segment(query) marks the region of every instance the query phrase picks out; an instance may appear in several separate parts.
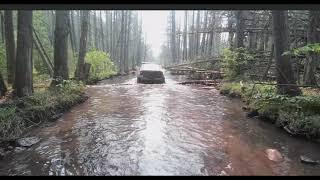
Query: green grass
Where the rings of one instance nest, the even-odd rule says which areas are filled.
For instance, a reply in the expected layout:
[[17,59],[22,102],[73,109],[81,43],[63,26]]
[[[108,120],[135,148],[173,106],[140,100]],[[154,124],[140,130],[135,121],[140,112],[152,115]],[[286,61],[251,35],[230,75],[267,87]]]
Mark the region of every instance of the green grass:
[[117,75],[118,73],[114,71],[109,71],[111,72],[106,72],[97,76],[90,75],[88,81],[87,79],[86,84],[94,84],[98,82],[99,81],[110,78]]
[[0,109],[0,140],[9,140],[17,138],[25,131],[30,127],[38,125],[43,122],[52,120],[53,116],[60,113],[64,112],[69,109],[76,104],[83,102],[86,98],[84,94],[85,86],[72,81],[68,81],[58,87],[51,88],[44,91],[40,91],[36,92],[31,96],[15,99],[11,102],[6,104],[1,104]]
[[320,95],[317,91],[305,88],[302,89],[303,95],[294,97],[289,97],[281,95],[276,95],[276,90],[274,86],[257,84],[252,90],[253,84],[247,83],[231,82],[227,82],[222,85],[220,90],[223,94],[235,97],[240,97],[249,105],[249,109],[258,111],[259,116],[270,121],[280,127],[287,127],[292,132],[296,135],[305,137],[310,138],[320,138]]

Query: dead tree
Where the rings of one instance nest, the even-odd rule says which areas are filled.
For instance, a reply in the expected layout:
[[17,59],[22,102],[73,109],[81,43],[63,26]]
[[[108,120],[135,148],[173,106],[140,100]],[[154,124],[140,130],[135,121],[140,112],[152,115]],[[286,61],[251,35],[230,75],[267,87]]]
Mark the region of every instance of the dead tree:
[[32,38],[36,48],[38,51],[41,58],[46,65],[48,69],[50,76],[53,77],[53,66],[49,58],[49,57],[46,52],[42,45],[42,44],[34,28],[33,31],[33,32],[35,36]]

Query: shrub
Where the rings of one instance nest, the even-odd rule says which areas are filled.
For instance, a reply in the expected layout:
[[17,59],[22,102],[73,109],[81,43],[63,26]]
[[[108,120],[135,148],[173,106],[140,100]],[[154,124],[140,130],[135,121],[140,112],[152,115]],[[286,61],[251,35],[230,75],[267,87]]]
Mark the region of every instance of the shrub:
[[102,51],[94,50],[92,50],[87,53],[86,52],[85,60],[86,62],[91,64],[89,79],[94,81],[95,80],[99,80],[110,77],[111,76],[116,74],[116,70],[114,65],[112,61],[111,60],[110,55]]
[[9,139],[13,137],[17,137],[22,131],[22,127],[24,126],[24,122],[21,117],[16,115],[17,110],[15,106],[7,106],[5,107],[0,107],[0,129],[1,139]]
[[235,82],[227,82],[222,85],[221,90],[226,92],[226,94],[231,94],[241,97],[245,100],[248,101],[254,101],[255,99],[259,99],[265,96],[274,95],[276,91],[276,88],[272,86],[267,85],[257,84],[255,86],[252,84],[240,81],[239,83]]
[[224,49],[222,55],[222,60],[221,67],[222,65],[222,70],[225,74],[225,78],[229,79],[231,80],[244,75],[244,70],[247,64],[254,60],[255,58],[254,54],[249,52],[249,51],[244,48],[239,48],[232,50],[228,49]]
[[308,44],[304,46],[298,48],[294,48],[290,50],[283,53],[283,55],[291,55],[295,56],[306,55],[310,53],[313,53],[320,54],[320,43],[310,43],[312,44]]

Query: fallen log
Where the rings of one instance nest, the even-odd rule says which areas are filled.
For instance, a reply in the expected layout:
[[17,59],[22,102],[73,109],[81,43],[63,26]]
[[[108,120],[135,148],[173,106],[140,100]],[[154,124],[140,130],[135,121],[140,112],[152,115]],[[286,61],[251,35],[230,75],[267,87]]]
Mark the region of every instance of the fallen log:
[[201,63],[208,62],[213,62],[221,60],[218,58],[220,57],[211,57],[213,58],[209,58],[206,60],[201,60],[190,62],[185,63],[181,64],[177,64],[169,66],[163,67],[166,69],[172,68],[175,67],[184,66],[188,65]]
[[199,84],[209,86],[214,86],[220,83],[220,81],[214,80],[191,80],[189,81],[179,82],[178,84],[186,85],[187,84]]
[[200,73],[215,74],[223,74],[223,72],[217,71],[213,71],[201,69],[174,69],[169,71],[173,72],[171,73],[180,72],[187,72]]

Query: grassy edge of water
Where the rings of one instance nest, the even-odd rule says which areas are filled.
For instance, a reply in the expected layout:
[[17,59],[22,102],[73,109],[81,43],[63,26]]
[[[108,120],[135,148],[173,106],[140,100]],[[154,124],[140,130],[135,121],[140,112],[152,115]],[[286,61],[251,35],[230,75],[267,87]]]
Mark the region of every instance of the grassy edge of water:
[[226,81],[219,85],[220,94],[235,98],[239,98],[245,102],[249,117],[257,116],[261,119],[272,123],[281,128],[293,136],[303,137],[310,140],[315,140],[319,143],[320,133],[320,95],[311,91],[309,88],[302,88],[303,95],[294,97],[288,97],[281,95],[277,95],[275,87],[267,85],[256,84],[253,89],[253,84],[241,82],[228,82]]
[[0,142],[11,141],[16,139],[20,137],[31,128],[38,126],[44,122],[48,122],[53,121],[59,118],[65,112],[71,109],[72,107],[85,101],[89,98],[85,93],[86,86],[82,84],[76,82],[72,82],[66,84],[59,87],[49,88],[45,90],[39,91],[30,96],[21,98],[16,98],[9,101],[0,105]]
[[[87,100],[89,96],[85,94],[85,85],[77,82],[73,80],[70,80],[65,83],[59,87],[53,88],[42,88],[40,91],[36,91],[33,95],[26,97],[13,99],[7,102],[0,105],[0,144],[4,142],[9,142],[14,140],[20,137],[33,127],[37,127],[44,122],[48,122],[56,120],[61,117],[63,113],[69,110],[73,107]],[[86,84],[93,85],[103,80],[109,79],[115,77],[122,75],[118,73],[111,73],[104,77],[97,78],[89,80]],[[42,80],[39,84],[43,84]]]

